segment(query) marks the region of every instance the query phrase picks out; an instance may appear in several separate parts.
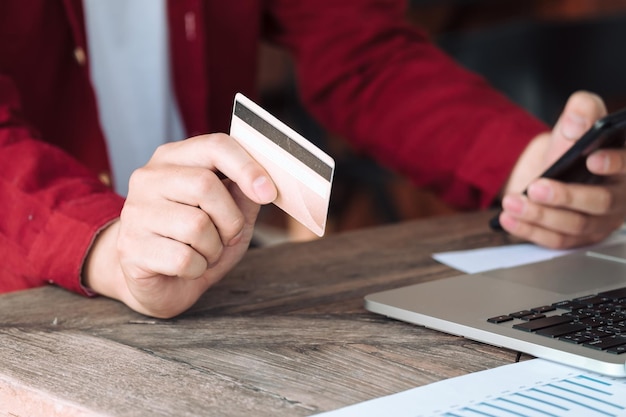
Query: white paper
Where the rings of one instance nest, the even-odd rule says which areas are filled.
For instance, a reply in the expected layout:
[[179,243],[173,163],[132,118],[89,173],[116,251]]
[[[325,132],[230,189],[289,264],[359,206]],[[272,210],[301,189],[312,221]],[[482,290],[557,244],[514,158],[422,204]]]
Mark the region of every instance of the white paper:
[[471,250],[436,253],[432,255],[434,259],[451,267],[466,273],[477,273],[500,268],[511,267],[546,260],[578,251],[588,250],[593,247],[597,247],[622,242],[626,242],[626,230],[622,228],[604,241],[596,245],[584,248],[579,248],[571,250],[555,250],[549,249],[532,244],[520,244],[478,249]]
[[421,417],[440,416],[471,417],[482,416],[507,417],[516,416],[567,417],[626,416],[626,379],[608,377],[540,359],[539,358],[445,380],[391,395],[367,401],[326,413],[318,414],[318,417]]

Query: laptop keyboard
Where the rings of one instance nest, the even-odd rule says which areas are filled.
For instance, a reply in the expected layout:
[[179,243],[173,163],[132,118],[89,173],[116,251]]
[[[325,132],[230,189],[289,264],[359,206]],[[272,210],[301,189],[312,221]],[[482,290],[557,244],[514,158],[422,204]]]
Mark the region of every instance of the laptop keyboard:
[[504,324],[514,321],[512,327],[518,330],[577,344],[593,349],[605,351],[614,354],[626,354],[626,287],[614,290],[558,302],[551,305],[536,307],[490,318],[486,321],[491,323]]

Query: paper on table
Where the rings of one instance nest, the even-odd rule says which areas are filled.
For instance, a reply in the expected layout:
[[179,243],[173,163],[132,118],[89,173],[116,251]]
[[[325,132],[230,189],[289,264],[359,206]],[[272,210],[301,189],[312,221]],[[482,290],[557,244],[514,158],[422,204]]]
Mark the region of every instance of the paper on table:
[[[438,253],[433,254],[434,259],[451,267],[467,273],[476,273],[499,268],[511,267],[550,259],[577,251],[588,250],[590,247],[570,250],[553,250],[541,247],[531,244],[519,244],[512,245],[479,249]],[[604,241],[591,247],[596,247],[621,242],[626,242],[626,229],[622,228]]]
[[463,417],[476,416],[538,416],[567,417],[626,416],[626,379],[612,378],[539,359],[534,359],[469,374],[367,401],[326,413],[318,414],[318,417],[377,417],[381,416],[408,417],[447,416]]

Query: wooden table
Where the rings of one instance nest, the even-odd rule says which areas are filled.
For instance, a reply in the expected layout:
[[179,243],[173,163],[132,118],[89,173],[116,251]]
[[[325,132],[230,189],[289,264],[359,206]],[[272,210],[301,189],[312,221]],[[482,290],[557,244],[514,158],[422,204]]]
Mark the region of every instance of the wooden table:
[[186,313],[172,320],[155,320],[138,314],[119,303],[105,298],[87,299],[53,286],[0,296],[0,416],[307,416],[448,378],[513,362],[517,353],[392,320],[369,312],[363,309],[363,297],[370,292],[453,275],[459,273],[433,260],[431,253],[506,244],[507,236],[489,231],[486,220],[494,213],[477,213],[436,218],[335,235],[317,241],[250,250],[242,263]]

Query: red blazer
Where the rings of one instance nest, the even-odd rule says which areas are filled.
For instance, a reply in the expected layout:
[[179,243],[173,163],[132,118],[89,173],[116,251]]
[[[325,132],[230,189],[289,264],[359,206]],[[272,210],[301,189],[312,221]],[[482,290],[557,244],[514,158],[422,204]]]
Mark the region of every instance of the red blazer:
[[[418,187],[429,187],[454,206],[467,209],[488,206],[494,199],[526,143],[546,127],[490,89],[482,79],[456,66],[426,39],[425,35],[403,22],[405,0],[249,0],[243,3],[218,0],[170,0],[168,4],[174,84],[188,135],[227,130],[233,97],[238,90],[254,98],[258,41],[262,38],[288,48],[294,57],[301,96],[309,111],[329,130],[351,140],[352,145],[413,180]],[[0,293],[52,282],[81,293],[80,275],[84,257],[97,231],[118,216],[124,201],[99,180],[108,174],[109,164],[89,75],[85,30],[80,0],[3,0],[0,4],[0,202]]]

